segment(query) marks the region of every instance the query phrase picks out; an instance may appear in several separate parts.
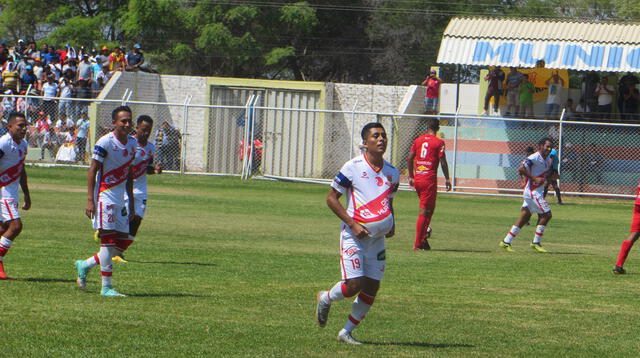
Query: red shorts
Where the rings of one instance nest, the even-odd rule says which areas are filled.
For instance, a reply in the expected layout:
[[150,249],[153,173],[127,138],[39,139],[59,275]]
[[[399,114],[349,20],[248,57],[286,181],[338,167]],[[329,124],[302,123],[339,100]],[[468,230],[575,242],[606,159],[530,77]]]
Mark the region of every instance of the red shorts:
[[630,232],[640,232],[640,205],[636,204],[634,207],[633,215],[631,225]]
[[420,203],[420,208],[423,209],[432,211],[435,209],[437,192],[437,181],[417,181],[414,183],[416,191],[418,195]]

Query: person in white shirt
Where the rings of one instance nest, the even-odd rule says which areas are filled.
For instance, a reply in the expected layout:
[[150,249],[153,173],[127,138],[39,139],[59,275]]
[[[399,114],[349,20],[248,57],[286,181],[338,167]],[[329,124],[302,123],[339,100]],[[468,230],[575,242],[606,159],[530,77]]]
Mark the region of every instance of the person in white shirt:
[[608,77],[602,77],[601,81],[596,88],[595,93],[598,103],[596,113],[602,120],[609,120],[612,108],[613,95],[615,90],[613,86],[608,84]]

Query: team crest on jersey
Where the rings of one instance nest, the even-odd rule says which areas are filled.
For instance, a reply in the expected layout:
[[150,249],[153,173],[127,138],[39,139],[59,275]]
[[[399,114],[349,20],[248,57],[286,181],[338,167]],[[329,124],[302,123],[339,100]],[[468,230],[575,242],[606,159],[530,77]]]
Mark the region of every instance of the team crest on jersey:
[[106,210],[112,210],[114,205],[112,204],[108,204],[110,205],[106,205]]
[[146,154],[146,153],[142,148],[141,152],[141,156],[143,156],[143,158]]
[[344,251],[346,256],[351,256],[357,253],[358,251],[358,249],[354,248],[349,248]]
[[384,184],[384,180],[382,178],[378,177],[376,177],[375,180],[376,180],[376,184],[379,186],[383,186]]
[[361,178],[368,178],[368,176],[367,172],[363,172],[361,176]]
[[128,150],[125,148],[123,152],[123,156],[125,157],[128,156]]

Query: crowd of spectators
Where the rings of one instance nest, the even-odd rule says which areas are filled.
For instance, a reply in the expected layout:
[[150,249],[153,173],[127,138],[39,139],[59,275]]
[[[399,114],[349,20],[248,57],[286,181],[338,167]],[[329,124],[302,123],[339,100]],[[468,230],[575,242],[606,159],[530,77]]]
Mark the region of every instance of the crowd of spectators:
[[[564,79],[555,70],[545,82],[548,91],[545,103],[544,116],[533,111],[533,99],[536,89],[530,81],[528,75],[520,72],[512,66],[506,75],[499,65],[490,70],[484,79],[488,84],[484,102],[484,115],[489,115],[489,104],[493,98],[493,113],[498,114],[501,96],[506,96],[507,105],[506,110],[503,114],[508,117],[558,119],[561,111],[565,110],[565,118],[573,120],[610,121],[620,120],[630,122],[640,122],[640,92],[637,87],[640,81],[634,74],[630,72],[620,78],[617,89],[609,83],[609,76],[600,77],[596,75],[585,76],[583,94],[577,103],[571,98],[566,98],[565,85]],[[614,113],[614,99],[617,105],[617,113]]]
[[[19,39],[14,46],[8,46],[6,42],[0,42],[0,116],[3,121],[0,127],[0,134],[6,133],[6,120],[12,111],[27,112],[27,118],[31,125],[27,138],[30,145],[41,149],[41,159],[45,159],[46,153],[54,160],[84,162],[86,158],[86,144],[89,127],[88,110],[91,98],[95,98],[105,86],[115,71],[136,71],[145,69],[145,60],[139,44],[135,44],[127,54],[122,47],[109,48],[104,46],[99,50],[88,50],[83,47],[77,49],[68,44],[60,48],[44,43],[38,49],[35,42],[28,42]],[[28,95],[28,97],[15,97],[15,95]],[[73,154],[66,148],[73,148]]]

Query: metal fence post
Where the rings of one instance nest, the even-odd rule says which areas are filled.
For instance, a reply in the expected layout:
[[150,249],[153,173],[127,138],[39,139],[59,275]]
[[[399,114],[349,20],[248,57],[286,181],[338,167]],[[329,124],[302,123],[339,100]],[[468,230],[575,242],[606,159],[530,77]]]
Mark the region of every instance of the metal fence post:
[[186,161],[187,138],[188,134],[187,131],[187,127],[189,108],[192,97],[190,94],[187,94],[184,101],[183,117],[182,132],[181,138],[182,138],[181,144],[180,173],[185,173]]
[[249,163],[248,152],[249,148],[250,132],[249,124],[251,115],[251,111],[256,95],[252,94],[247,101],[245,106],[244,121],[244,131],[242,148],[243,158],[242,168],[241,175],[241,179],[245,180],[248,179],[248,169],[247,167]]
[[25,93],[24,100],[24,107],[25,105],[24,112],[25,117],[28,121],[29,115],[28,117],[29,100],[28,96],[32,88],[32,84],[30,84],[27,89]]
[[454,139],[453,137],[454,142],[453,153],[452,168],[451,179],[452,187],[452,191],[455,191],[456,187],[456,175],[457,155],[458,133],[458,128],[459,120],[458,115],[459,117],[460,105],[456,110],[454,118]]
[[354,157],[354,153],[355,127],[355,122],[356,110],[358,103],[359,99],[357,98],[352,109],[352,118],[351,125],[352,129],[351,134],[350,155],[350,159]]

